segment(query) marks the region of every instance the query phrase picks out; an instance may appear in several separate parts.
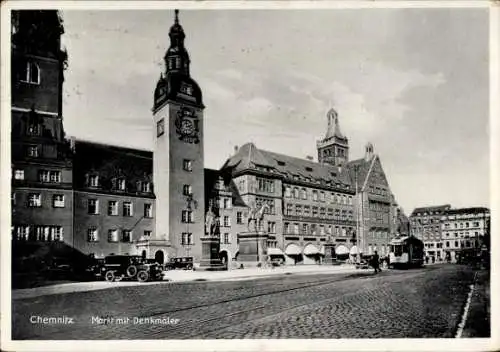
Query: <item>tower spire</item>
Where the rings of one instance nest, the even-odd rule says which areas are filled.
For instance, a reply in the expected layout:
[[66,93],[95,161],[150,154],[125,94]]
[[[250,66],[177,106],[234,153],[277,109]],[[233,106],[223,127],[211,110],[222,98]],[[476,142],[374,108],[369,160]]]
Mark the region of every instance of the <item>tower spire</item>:
[[178,19],[179,10],[177,9],[176,8],[174,12],[175,14],[174,23],[178,25],[179,23],[179,17]]

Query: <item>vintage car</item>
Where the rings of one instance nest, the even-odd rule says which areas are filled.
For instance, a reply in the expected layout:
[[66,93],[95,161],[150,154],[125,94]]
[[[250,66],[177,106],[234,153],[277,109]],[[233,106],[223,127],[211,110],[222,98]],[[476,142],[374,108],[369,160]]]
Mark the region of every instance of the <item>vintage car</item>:
[[104,263],[101,267],[101,271],[106,281],[112,282],[115,281],[119,281],[123,279],[128,280],[135,280],[142,282],[157,280],[161,280],[163,268],[157,263],[152,263],[140,256],[122,255],[111,255],[104,258]]
[[170,261],[165,264],[165,270],[173,270],[180,269],[189,270],[193,270],[194,266],[193,265],[194,262],[193,257],[175,257],[170,259]]

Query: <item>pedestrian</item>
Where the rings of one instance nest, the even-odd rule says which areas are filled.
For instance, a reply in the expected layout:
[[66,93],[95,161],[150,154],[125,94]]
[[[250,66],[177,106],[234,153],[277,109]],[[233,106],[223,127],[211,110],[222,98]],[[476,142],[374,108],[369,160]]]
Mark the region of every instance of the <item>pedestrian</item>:
[[380,259],[378,254],[376,250],[372,258],[372,265],[374,269],[374,273],[381,272],[380,265]]

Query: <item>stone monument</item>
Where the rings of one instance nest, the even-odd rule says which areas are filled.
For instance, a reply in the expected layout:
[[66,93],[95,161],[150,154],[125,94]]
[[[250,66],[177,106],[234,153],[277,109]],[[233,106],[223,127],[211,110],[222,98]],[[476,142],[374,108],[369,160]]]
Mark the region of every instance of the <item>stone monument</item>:
[[247,226],[248,232],[240,233],[239,238],[239,250],[238,261],[246,267],[253,267],[263,265],[267,260],[267,248],[268,234],[263,229],[263,222],[265,213],[269,210],[269,206],[265,203],[259,207],[251,207],[248,215]]
[[226,268],[222,263],[219,256],[220,248],[220,223],[219,219],[215,214],[210,206],[205,219],[205,235],[201,238],[202,246],[202,254],[200,266],[200,270],[223,270]]

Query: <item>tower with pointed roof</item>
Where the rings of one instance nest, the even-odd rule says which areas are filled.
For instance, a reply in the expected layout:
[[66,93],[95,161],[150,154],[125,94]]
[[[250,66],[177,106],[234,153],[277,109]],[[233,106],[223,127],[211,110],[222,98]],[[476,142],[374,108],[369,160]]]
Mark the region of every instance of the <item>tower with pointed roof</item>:
[[169,30],[170,45],[164,57],[165,69],[160,75],[154,94],[153,117],[155,124],[153,166],[156,200],[156,239],[167,240],[170,246],[165,256],[194,256],[196,261],[200,261],[201,251],[200,237],[204,236],[204,193],[203,106],[201,90],[190,74],[190,57],[184,44],[185,34],[179,20],[179,11],[175,10],[174,23]]
[[317,142],[318,162],[338,166],[343,166],[349,161],[348,155],[349,151],[348,140],[341,132],[339,122],[338,114],[332,107],[327,114],[327,131],[325,137],[321,140]]

